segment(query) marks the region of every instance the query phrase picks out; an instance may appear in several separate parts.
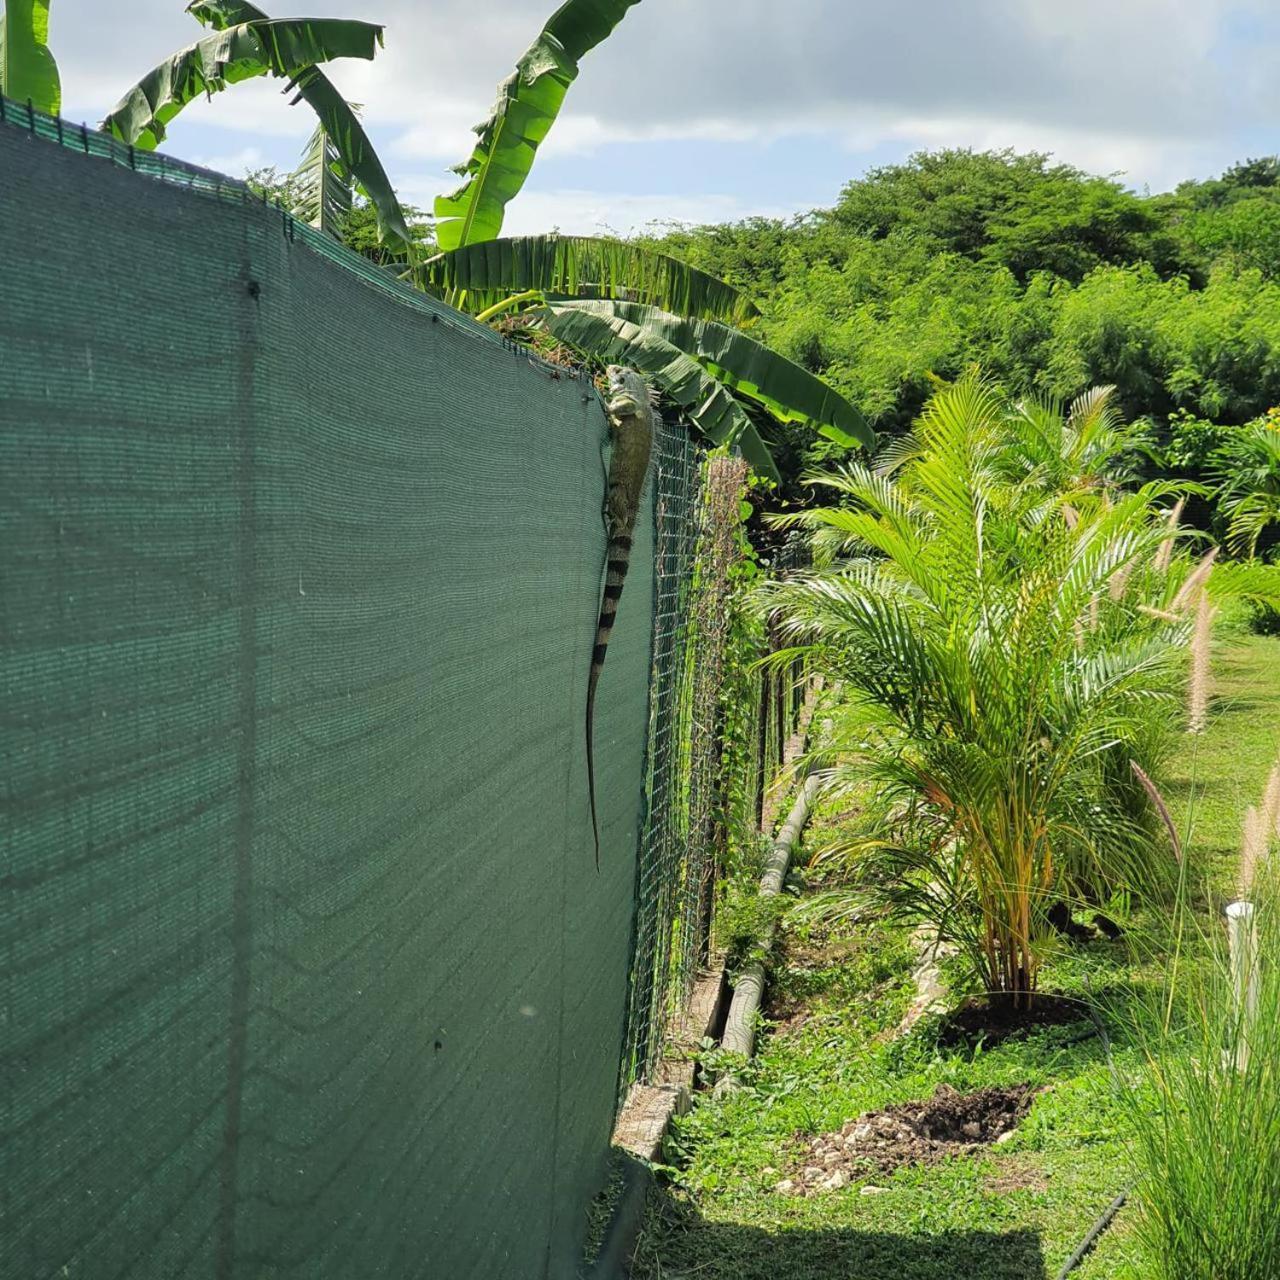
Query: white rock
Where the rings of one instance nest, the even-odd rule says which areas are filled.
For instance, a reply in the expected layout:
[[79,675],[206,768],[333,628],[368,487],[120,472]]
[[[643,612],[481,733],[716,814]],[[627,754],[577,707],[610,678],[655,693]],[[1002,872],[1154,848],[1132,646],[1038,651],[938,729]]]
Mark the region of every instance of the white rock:
[[822,1177],[824,1171],[821,1167],[815,1166],[808,1166],[803,1169],[802,1174],[803,1179],[807,1182],[815,1181]]
[[847,1185],[848,1179],[846,1173],[842,1170],[835,1170],[829,1177],[825,1179],[819,1184],[821,1189],[831,1191],[838,1190]]
[[834,1167],[835,1165],[839,1164],[842,1159],[841,1153],[834,1151],[828,1151],[823,1158],[823,1165],[828,1168]]
[[1016,1135],[1017,1130],[1010,1130],[1003,1133],[996,1138],[994,1145],[1001,1145],[1013,1139]]
[[774,1187],[774,1191],[781,1194],[791,1195],[796,1193],[798,1189],[797,1185],[792,1179],[785,1179],[778,1182]]
[[872,1195],[876,1195],[889,1192],[889,1188],[869,1184],[863,1186],[860,1190],[860,1194],[865,1196]]
[[770,1166],[765,1166],[761,1171],[762,1176],[769,1176],[777,1174],[778,1170],[774,1167]]

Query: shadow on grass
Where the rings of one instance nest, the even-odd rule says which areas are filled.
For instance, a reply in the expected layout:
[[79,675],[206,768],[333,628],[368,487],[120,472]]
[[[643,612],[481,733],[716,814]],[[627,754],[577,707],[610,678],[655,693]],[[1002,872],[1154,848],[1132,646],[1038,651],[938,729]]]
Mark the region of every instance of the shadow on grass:
[[913,1235],[839,1228],[768,1230],[735,1222],[709,1222],[699,1219],[659,1231],[647,1230],[632,1264],[631,1280],[801,1280],[980,1280],[1044,1280],[1047,1274],[1038,1231],[941,1231],[936,1235]]
[[648,1225],[639,1243],[630,1274],[633,1280],[810,1280],[1045,1280],[1047,1274],[1039,1233],[1031,1230],[989,1231],[945,1231],[934,1234],[912,1234],[838,1227],[769,1229],[737,1223],[713,1222],[674,1204],[663,1190],[650,1194]]

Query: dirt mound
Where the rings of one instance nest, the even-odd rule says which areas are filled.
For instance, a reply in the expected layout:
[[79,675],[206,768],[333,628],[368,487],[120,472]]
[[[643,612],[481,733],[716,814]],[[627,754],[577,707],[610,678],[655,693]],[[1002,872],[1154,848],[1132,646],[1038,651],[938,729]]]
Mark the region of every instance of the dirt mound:
[[841,1130],[810,1139],[797,1171],[776,1186],[780,1192],[802,1195],[840,1188],[870,1173],[886,1174],[908,1164],[932,1164],[952,1155],[969,1153],[976,1147],[996,1143],[1016,1128],[1039,1091],[1029,1084],[986,1088],[971,1094],[961,1094],[946,1084],[939,1084],[932,1099],[896,1105],[863,1115],[845,1124]]
[[1017,1008],[1006,998],[984,996],[970,998],[941,1020],[938,1031],[939,1043],[945,1047],[972,1045],[981,1039],[989,1048],[1006,1040],[1023,1036],[1038,1028],[1064,1026],[1089,1020],[1088,1010],[1081,1000],[1049,994],[1037,994],[1030,1010]]

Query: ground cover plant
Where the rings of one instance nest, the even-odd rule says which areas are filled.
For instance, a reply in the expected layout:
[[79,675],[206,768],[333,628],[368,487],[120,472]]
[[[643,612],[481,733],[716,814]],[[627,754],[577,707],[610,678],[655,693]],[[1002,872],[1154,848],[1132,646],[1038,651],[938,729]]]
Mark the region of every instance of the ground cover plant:
[[[1038,1028],[993,1045],[980,1037],[954,1039],[937,1017],[926,1018],[905,1035],[895,1034],[913,993],[911,935],[876,911],[834,924],[804,909],[832,887],[819,863],[792,878],[793,906],[784,921],[768,1012],[772,1024],[738,1091],[704,1101],[678,1125],[665,1184],[654,1193],[632,1272],[643,1280],[831,1277],[908,1280],[1036,1280],[1053,1278],[1098,1215],[1136,1174],[1133,1117],[1112,1075],[1140,1081],[1150,1059],[1139,1013],[1168,970],[1169,953],[1143,948],[1138,963],[1128,937],[1112,940],[1099,933],[1063,949],[1045,973],[1045,988],[1102,1006],[1110,1053],[1087,1014],[1071,1025]],[[1222,629],[1217,639],[1214,699],[1205,733],[1180,736],[1164,768],[1164,795],[1184,840],[1187,862],[1212,874],[1220,900],[1236,877],[1241,814],[1261,795],[1280,740],[1280,641]],[[941,1083],[964,1095],[990,1087],[1040,1089],[1010,1139],[927,1165],[908,1165],[888,1174],[869,1170],[834,1189],[800,1195],[783,1187],[815,1141],[876,1110],[930,1099]],[[1156,1275],[1140,1223],[1140,1203],[1132,1199],[1073,1275],[1086,1280],[1147,1280]],[[859,821],[847,797],[829,801],[805,837],[811,852]],[[1154,907],[1137,906],[1122,921],[1130,934],[1169,938]],[[963,969],[950,965],[953,1003],[967,991]]]

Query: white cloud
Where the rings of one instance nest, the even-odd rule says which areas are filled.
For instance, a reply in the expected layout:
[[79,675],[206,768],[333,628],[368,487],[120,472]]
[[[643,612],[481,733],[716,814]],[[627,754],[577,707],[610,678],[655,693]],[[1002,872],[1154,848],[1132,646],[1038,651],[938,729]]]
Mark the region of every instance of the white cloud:
[[[850,151],[929,145],[1008,146],[1048,150],[1087,168],[1126,171],[1134,182],[1158,186],[1234,152],[1228,139],[1262,128],[1280,115],[1280,78],[1273,73],[1280,44],[1280,19],[1271,0],[902,0],[891,5],[809,0],[644,0],[588,59],[544,150],[547,157],[590,156],[633,141],[761,142],[815,137]],[[553,0],[380,0],[377,15],[387,26],[386,47],[373,63],[336,63],[329,71],[345,95],[364,104],[364,117],[406,188],[438,190],[444,168],[468,155],[471,125],[485,114],[495,88],[553,8]],[[97,118],[134,79],[163,55],[202,32],[171,0],[134,0],[105,19],[99,0],[61,0],[53,6],[52,39],[61,66],[69,115]],[[238,85],[211,103],[194,103],[171,127],[172,147],[181,153],[184,137],[221,127],[260,138],[264,153],[300,147],[311,128],[304,109],[290,109],[270,81]],[[769,168],[741,174],[735,189],[753,193],[747,205],[777,205],[785,193],[771,188]],[[307,11],[323,16],[352,16],[351,0],[308,0]]]
[[627,234],[643,231],[658,223],[704,224],[738,220],[752,215],[784,217],[793,211],[786,207],[764,204],[759,205],[726,195],[680,196],[561,189],[549,191],[525,190],[509,206],[503,233],[516,235],[546,232],[556,228],[567,234]]

